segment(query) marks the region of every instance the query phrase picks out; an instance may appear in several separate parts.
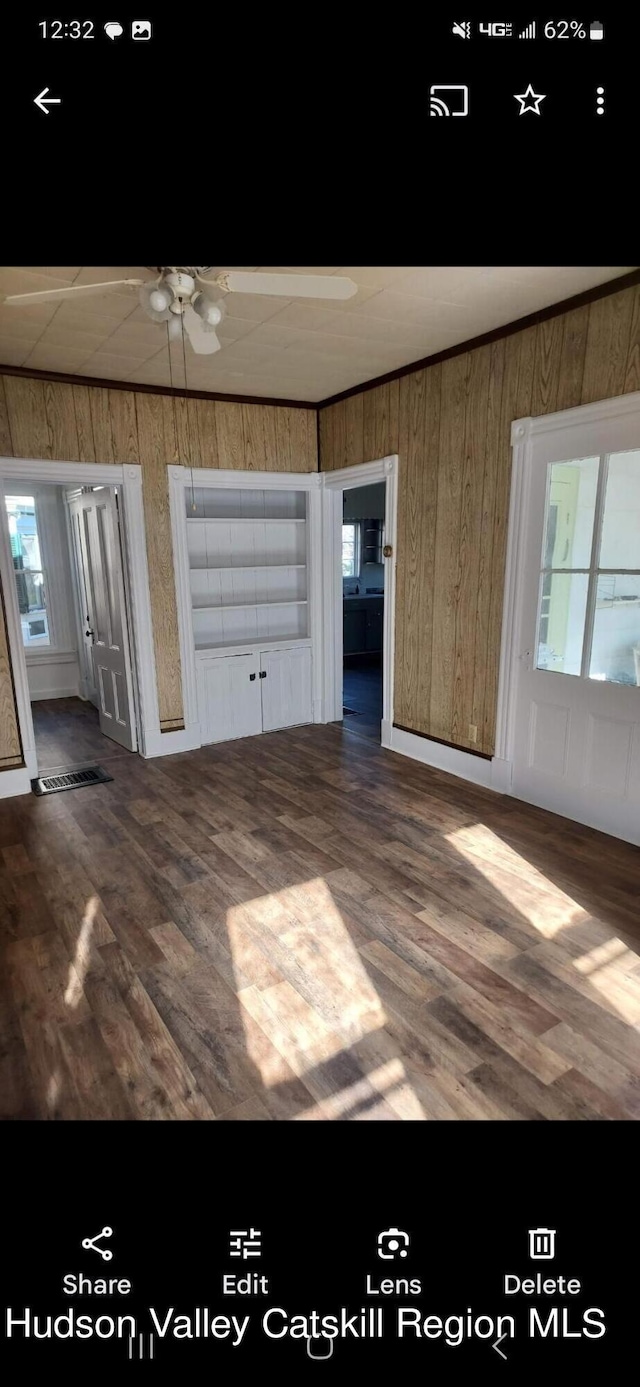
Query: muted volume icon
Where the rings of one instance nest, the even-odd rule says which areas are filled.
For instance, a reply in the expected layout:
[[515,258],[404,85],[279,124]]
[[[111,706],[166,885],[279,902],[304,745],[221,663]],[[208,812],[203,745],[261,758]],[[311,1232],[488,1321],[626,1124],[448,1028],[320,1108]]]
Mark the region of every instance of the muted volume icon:
[[463,85],[437,85],[430,88],[430,116],[468,116],[469,98],[468,87]]

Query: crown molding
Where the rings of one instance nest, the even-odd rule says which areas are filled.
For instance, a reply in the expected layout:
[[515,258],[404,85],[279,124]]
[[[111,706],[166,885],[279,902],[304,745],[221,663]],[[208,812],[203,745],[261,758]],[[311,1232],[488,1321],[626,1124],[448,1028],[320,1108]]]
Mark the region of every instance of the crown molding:
[[318,404],[314,402],[268,397],[259,397],[168,387],[49,371],[45,371],[12,365],[0,364],[0,375],[34,379],[93,388],[105,388],[113,390],[232,403],[265,405],[310,410],[317,410]]

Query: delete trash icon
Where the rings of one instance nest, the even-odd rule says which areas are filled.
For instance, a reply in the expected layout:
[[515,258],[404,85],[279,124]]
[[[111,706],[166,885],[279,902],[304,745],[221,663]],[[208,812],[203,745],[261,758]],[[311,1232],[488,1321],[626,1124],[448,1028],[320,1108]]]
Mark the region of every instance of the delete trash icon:
[[552,1230],[544,1228],[529,1230],[529,1255],[532,1260],[547,1260],[552,1259],[555,1255],[555,1242],[556,1230]]

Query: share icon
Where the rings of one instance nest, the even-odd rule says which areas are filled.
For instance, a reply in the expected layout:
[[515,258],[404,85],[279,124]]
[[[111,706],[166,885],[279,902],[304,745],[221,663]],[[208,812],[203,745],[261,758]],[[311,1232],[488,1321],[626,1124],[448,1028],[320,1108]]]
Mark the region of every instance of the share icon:
[[104,1238],[111,1238],[113,1231],[111,1227],[104,1227],[99,1234],[95,1235],[93,1239],[85,1238],[82,1241],[82,1248],[86,1250],[94,1250],[106,1261],[111,1261],[113,1254],[109,1248],[102,1248],[96,1245],[99,1239]]

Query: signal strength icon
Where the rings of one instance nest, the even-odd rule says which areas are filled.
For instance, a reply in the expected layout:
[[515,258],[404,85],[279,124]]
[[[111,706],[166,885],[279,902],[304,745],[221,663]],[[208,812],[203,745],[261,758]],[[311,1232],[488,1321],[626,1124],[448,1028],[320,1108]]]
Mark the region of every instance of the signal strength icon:
[[535,39],[536,35],[536,22],[533,21],[518,35],[519,39]]

